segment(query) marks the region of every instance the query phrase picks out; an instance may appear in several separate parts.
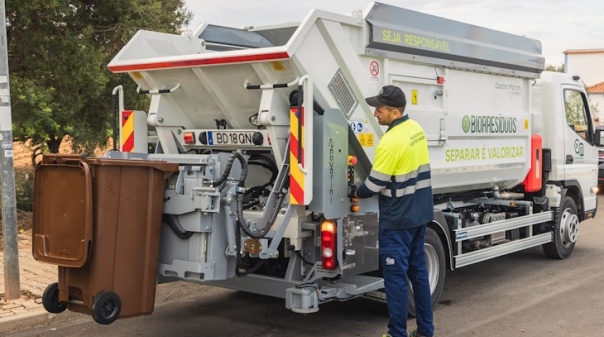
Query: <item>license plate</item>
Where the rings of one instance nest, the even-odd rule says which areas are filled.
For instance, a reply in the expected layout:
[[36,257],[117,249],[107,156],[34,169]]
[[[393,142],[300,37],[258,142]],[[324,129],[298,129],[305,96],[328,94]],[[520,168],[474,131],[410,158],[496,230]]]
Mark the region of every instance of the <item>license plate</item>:
[[207,131],[208,145],[253,145],[252,137],[254,133],[253,131],[249,132],[225,131]]

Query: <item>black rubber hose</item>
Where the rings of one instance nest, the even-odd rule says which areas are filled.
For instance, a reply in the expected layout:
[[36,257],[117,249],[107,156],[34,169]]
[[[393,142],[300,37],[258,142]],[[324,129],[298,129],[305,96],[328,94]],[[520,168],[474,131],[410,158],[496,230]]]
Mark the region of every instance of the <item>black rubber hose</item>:
[[235,159],[238,159],[241,165],[242,169],[241,175],[239,181],[239,186],[244,187],[247,176],[247,163],[244,158],[241,154],[237,152],[233,152],[226,165],[225,170],[220,178],[216,181],[212,183],[212,187],[220,185],[225,182],[229,175],[232,168],[233,163]]
[[[290,93],[289,98],[290,102],[290,106],[294,106],[298,105],[298,90],[294,90]],[[324,114],[324,110],[320,104],[315,100],[313,100],[313,111],[319,115],[323,115]]]
[[244,187],[245,185],[245,181],[247,177],[248,167],[247,162],[246,162],[244,157],[238,152],[234,152],[233,154],[239,161],[241,165],[241,173],[239,181],[239,187]]
[[229,175],[232,168],[232,164],[233,164],[235,157],[233,153],[229,159],[226,166],[224,171],[221,177],[216,181],[212,183],[212,186],[218,186],[225,182]]
[[194,232],[184,230],[177,225],[170,215],[164,214],[162,217],[163,222],[165,222],[179,239],[187,239],[191,237],[194,233]]

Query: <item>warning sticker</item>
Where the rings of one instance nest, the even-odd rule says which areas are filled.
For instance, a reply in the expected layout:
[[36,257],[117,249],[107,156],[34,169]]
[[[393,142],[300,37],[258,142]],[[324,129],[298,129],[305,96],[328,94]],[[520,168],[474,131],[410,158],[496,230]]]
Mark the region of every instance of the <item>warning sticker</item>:
[[417,105],[418,103],[418,91],[417,89],[413,89],[411,92],[411,99],[412,105]]
[[376,77],[379,75],[380,69],[379,63],[375,60],[372,60],[369,67],[370,73],[372,77]]
[[275,71],[284,71],[287,69],[281,61],[271,61],[270,63],[272,67]]
[[351,128],[354,133],[359,133],[364,131],[365,127],[365,122],[364,122],[360,120],[352,120],[348,122]]
[[374,145],[374,134],[372,133],[359,133],[358,137],[359,143],[360,143],[362,147],[373,147]]

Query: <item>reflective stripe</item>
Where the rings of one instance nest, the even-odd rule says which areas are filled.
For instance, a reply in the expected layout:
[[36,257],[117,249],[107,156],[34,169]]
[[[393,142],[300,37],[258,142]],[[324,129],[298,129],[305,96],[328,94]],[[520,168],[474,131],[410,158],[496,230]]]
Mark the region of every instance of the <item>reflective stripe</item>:
[[[419,181],[414,185],[408,186],[402,189],[396,189],[395,191],[395,195],[396,197],[400,197],[413,194],[417,190],[425,188],[431,187],[431,179],[426,179],[424,180]],[[393,197],[392,190],[390,189],[385,189],[381,191],[381,195],[383,195],[389,197]]]
[[372,169],[369,176],[381,181],[387,182],[390,181],[391,177],[390,175],[382,173],[373,169]]
[[381,186],[375,183],[368,178],[365,182],[366,187],[373,192],[376,193],[385,188],[385,186]]
[[416,171],[413,171],[406,174],[398,175],[394,176],[394,181],[397,182],[404,182],[410,179],[412,179],[417,178],[417,177],[420,173],[429,172],[430,170],[430,164],[425,164],[420,166],[419,167]]

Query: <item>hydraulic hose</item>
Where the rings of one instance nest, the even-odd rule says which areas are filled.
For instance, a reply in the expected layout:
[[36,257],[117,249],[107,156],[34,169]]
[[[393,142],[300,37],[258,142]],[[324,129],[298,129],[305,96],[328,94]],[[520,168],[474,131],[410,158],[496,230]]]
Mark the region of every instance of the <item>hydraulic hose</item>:
[[195,233],[190,231],[186,231],[179,227],[174,220],[171,215],[164,214],[162,217],[163,222],[165,222],[179,239],[187,239],[191,237],[191,236]]
[[226,165],[225,170],[220,178],[216,181],[212,183],[212,187],[218,186],[225,182],[229,175],[235,158],[237,158],[241,164],[242,170],[238,185],[243,188],[247,177],[247,163],[242,155],[238,152],[233,152]]
[[[274,209],[266,226],[257,234],[251,232],[245,225],[243,213],[243,204],[244,192],[238,190],[237,195],[237,223],[235,237],[236,235],[236,275],[242,277],[254,272],[264,264],[267,260],[261,260],[251,268],[244,271],[239,271],[239,266],[241,262],[241,230],[243,230],[247,236],[257,239],[263,238],[268,232],[277,218],[279,210],[285,198],[286,193],[281,191],[278,198],[277,205]],[[242,169],[238,185],[240,187],[244,187],[247,176],[248,167],[244,157],[239,152],[233,152],[232,156],[230,157],[224,172],[220,179],[212,184],[213,186],[217,186],[225,182],[230,173],[235,158],[237,158],[240,162]],[[289,187],[286,184],[285,188]]]
[[243,219],[243,194],[239,194],[237,198],[237,209],[238,223],[241,228],[245,233],[247,235],[253,238],[258,239],[263,238],[269,231],[276,220],[280,209],[287,194],[286,192],[289,187],[289,181],[287,178],[279,193],[277,201],[270,218],[269,219],[266,226],[257,234],[250,231],[245,225]]

